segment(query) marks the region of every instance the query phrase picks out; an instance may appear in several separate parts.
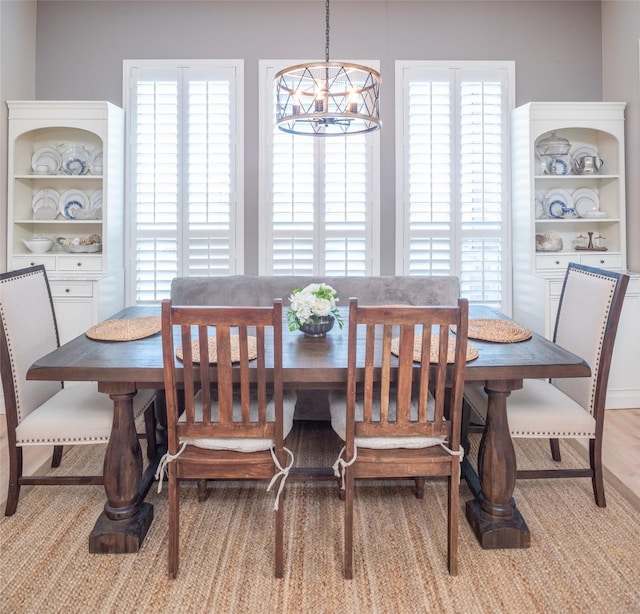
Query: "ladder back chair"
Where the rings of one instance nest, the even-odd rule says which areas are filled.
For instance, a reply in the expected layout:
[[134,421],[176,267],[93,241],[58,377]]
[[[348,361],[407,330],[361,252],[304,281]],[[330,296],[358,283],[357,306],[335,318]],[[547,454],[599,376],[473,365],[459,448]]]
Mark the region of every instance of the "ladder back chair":
[[168,470],[169,530],[168,569],[170,577],[176,578],[179,565],[179,519],[180,485],[182,480],[234,479],[269,480],[268,490],[280,480],[275,505],[275,575],[282,578],[284,565],[283,544],[283,487],[294,457],[284,444],[293,424],[295,392],[283,392],[282,363],[282,303],[279,298],[269,307],[250,307],[174,306],[169,299],[162,301],[162,337],[167,416],[168,451],[158,469],[157,478]]
[[[110,436],[113,419],[113,402],[108,395],[98,392],[95,382],[79,382],[67,387],[62,382],[26,380],[26,373],[35,360],[59,348],[59,338],[54,308],[48,280],[44,266],[37,266],[0,274],[0,368],[6,413],[9,457],[9,483],[5,515],[10,516],[16,512],[21,485],[77,485],[104,484],[103,475],[88,476],[23,475],[23,449],[32,446],[53,446],[52,467],[58,467],[62,461],[63,445],[107,444]],[[145,414],[145,424],[149,446],[155,448],[155,392],[151,391],[138,391],[134,401],[135,417]]]
[[[460,466],[462,455],[460,440],[464,371],[467,353],[468,301],[460,298],[457,306],[358,306],[357,299],[351,298],[349,308],[347,393],[336,391],[330,394],[331,426],[345,443],[334,468],[344,490],[344,577],[353,577],[353,527],[355,480],[362,478],[407,478],[416,480],[416,497],[424,497],[424,477],[446,477],[448,481],[447,551],[448,568],[451,575],[457,575],[457,556]],[[449,336],[451,326],[456,326],[456,335]]]
[[[559,439],[589,439],[589,467],[517,470],[517,479],[591,477],[595,502],[600,507],[606,507],[602,463],[602,446],[607,388],[614,343],[629,277],[625,275],[570,262],[565,275],[553,336],[554,342],[586,360],[591,369],[591,377],[562,378],[547,380],[525,380],[522,389],[512,391],[507,401],[507,418],[512,438],[549,438],[553,461],[561,461]],[[484,422],[488,409],[488,398],[482,387],[469,385],[465,389],[465,412],[470,410]]]

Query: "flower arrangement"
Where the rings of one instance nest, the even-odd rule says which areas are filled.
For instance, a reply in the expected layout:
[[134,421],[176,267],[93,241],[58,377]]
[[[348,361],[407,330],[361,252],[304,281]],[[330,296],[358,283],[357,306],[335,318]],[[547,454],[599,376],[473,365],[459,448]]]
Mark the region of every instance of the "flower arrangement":
[[304,288],[300,288],[293,290],[292,294],[289,298],[291,305],[287,313],[287,318],[289,329],[293,331],[301,328],[305,323],[314,321],[321,317],[334,316],[341,329],[343,328],[343,322],[336,304],[339,299],[337,292],[329,285],[322,283],[312,283]]

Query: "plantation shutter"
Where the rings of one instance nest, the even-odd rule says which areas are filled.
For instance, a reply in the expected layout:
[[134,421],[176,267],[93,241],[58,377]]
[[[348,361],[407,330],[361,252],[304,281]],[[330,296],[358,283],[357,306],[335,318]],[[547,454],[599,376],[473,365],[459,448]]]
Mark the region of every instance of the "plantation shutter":
[[262,166],[267,181],[261,193],[263,201],[260,208],[261,246],[260,273],[277,275],[369,275],[378,273],[379,250],[372,239],[378,228],[378,189],[373,182],[377,172],[378,135],[373,134],[327,137],[294,136],[280,131],[275,124],[275,95],[273,88],[274,67],[269,66],[265,71],[265,95],[270,96],[273,104],[264,116],[264,151]]
[[399,67],[400,98],[403,102],[399,123],[403,145],[402,175],[398,179],[401,186],[402,204],[399,221],[400,273],[410,275],[457,275],[460,279],[462,295],[471,301],[504,308],[509,295],[508,194],[508,117],[511,110],[506,71],[499,68],[430,68],[418,63]]
[[238,103],[237,96],[238,66],[230,66],[226,65],[166,66],[142,66],[132,71],[131,126],[132,259],[135,272],[135,302],[152,303],[169,296],[171,279],[178,277],[235,274],[241,264],[242,209],[238,173],[237,141]]

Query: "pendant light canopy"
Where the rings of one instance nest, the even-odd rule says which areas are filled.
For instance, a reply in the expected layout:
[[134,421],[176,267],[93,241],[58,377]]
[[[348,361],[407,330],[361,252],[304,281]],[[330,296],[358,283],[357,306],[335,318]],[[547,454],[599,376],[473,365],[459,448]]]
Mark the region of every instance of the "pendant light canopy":
[[341,136],[371,132],[380,129],[379,107],[380,73],[370,68],[356,64],[329,61],[329,0],[326,0],[326,38],[325,61],[295,65],[278,72],[275,77],[277,104],[277,124],[280,130],[293,134],[315,136]]

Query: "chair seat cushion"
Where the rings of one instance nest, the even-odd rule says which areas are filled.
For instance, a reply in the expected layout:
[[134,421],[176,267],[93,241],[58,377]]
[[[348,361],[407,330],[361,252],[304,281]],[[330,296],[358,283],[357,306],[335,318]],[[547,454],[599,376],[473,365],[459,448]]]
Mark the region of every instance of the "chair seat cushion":
[[[106,394],[98,392],[96,382],[79,382],[66,386],[26,416],[16,428],[16,442],[17,446],[34,445],[91,444],[108,442],[113,422],[113,400]],[[142,414],[155,399],[155,390],[139,390],[134,399],[134,419]]]
[[[544,380],[525,380],[522,389],[512,391],[507,400],[507,413],[510,432],[512,437],[541,438],[594,438],[596,426],[594,417],[580,405],[552,384]],[[473,409],[482,419],[486,419],[488,398],[482,386],[466,386],[465,388],[465,399]]]
[[[403,436],[401,437],[355,437],[355,443],[357,447],[373,449],[395,449],[399,448],[412,449],[424,448],[438,445],[446,441],[446,437],[433,437],[417,436],[413,437]],[[347,397],[345,392],[330,392],[329,401],[332,427],[338,436],[344,441],[346,440],[346,421]],[[356,396],[355,418],[356,422],[362,421],[364,413],[362,397]],[[380,419],[380,407],[379,402],[374,401],[372,412],[374,419]],[[434,412],[434,400],[430,394],[427,410],[431,420]],[[412,419],[417,419],[417,404],[413,403],[410,412]],[[389,412],[390,420],[395,417],[395,404],[390,402]]]
[[[275,444],[271,438],[196,438],[180,437],[180,443],[186,442],[190,445],[201,448],[215,450],[237,451],[248,453],[268,450]],[[283,395],[283,438],[287,437],[293,426],[293,418],[296,401],[296,393],[292,391],[285,391]],[[273,399],[267,403],[267,417],[269,421],[273,421],[275,417],[275,409]],[[196,420],[202,420],[202,404],[200,398],[200,391],[196,397]],[[241,414],[240,402],[234,399],[233,410],[234,420],[240,420]],[[212,404],[212,421],[217,421],[219,416],[217,404]],[[180,417],[179,422],[185,422],[184,414]]]

